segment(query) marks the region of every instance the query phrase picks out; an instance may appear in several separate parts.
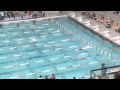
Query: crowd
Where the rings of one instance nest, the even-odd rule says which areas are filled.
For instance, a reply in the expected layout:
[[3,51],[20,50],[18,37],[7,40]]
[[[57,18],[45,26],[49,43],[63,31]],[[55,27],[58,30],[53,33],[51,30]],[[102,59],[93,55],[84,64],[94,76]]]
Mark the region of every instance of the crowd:
[[47,74],[45,77],[46,78],[41,77],[43,76],[41,74],[38,79],[51,79],[56,79],[56,77],[53,73],[50,77],[51,78],[48,78]]
[[120,11],[114,11],[113,14],[120,14]]
[[[10,18],[8,19],[13,18],[15,19],[17,15],[15,17],[15,12],[11,11],[1,11],[0,14],[0,20],[4,20],[6,18]],[[23,15],[20,17],[27,16],[32,16],[32,18],[37,18],[38,17],[38,13],[35,13],[38,11],[24,11],[24,15]],[[46,16],[46,15],[45,11],[39,11],[40,17],[42,17]]]
[[[107,73],[108,70],[107,70],[109,67],[108,68],[104,62],[102,65],[101,63],[101,73],[102,74],[96,75],[95,79],[110,79]],[[113,67],[112,69],[111,67],[111,72],[115,72],[117,73],[114,73],[113,79],[120,79],[120,72],[117,72],[118,71],[119,71],[117,67]],[[47,75],[43,78],[43,76],[41,74],[38,79],[56,79],[56,77],[53,73],[49,78]],[[73,79],[86,79],[84,77],[80,78],[73,77]]]
[[1,12],[0,13],[0,20],[4,20],[4,18],[7,18],[5,17],[10,18],[12,17],[15,18],[14,12],[10,11],[3,11]]
[[100,23],[104,25],[106,28],[111,28],[109,29],[115,30],[115,31],[120,33],[120,23],[117,23],[117,25],[115,25],[114,20],[110,18],[109,20],[106,20],[104,16],[104,15],[99,16],[101,17],[97,17],[96,13],[93,11],[83,11],[82,14],[88,18],[91,19],[97,20],[99,25]]

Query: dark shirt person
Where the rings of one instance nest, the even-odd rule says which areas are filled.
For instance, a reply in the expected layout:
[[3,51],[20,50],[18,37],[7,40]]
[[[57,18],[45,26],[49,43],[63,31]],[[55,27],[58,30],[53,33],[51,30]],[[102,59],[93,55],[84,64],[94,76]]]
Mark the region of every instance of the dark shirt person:
[[49,79],[47,75],[46,74],[45,79]]
[[15,19],[15,17],[13,12],[11,12],[11,16]]
[[42,79],[42,75],[40,75],[38,79]]
[[73,79],[76,79],[76,77],[73,77]]
[[101,71],[102,77],[105,77],[107,72],[107,68],[106,70],[107,66],[106,68],[105,63],[103,63],[101,69],[104,69],[102,70]]
[[11,13],[7,12],[7,16],[10,20],[10,14]]

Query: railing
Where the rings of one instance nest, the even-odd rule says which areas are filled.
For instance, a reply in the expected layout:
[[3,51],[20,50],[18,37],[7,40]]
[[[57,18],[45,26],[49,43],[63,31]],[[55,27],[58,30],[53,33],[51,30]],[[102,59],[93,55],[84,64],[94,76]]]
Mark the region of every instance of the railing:
[[[120,72],[120,65],[115,66],[109,67],[103,69],[99,68],[101,69],[95,69],[90,71],[90,75],[91,79],[110,79],[115,79],[115,74]],[[107,74],[106,74],[105,78],[102,77],[101,75],[101,71],[106,69],[107,70]]]

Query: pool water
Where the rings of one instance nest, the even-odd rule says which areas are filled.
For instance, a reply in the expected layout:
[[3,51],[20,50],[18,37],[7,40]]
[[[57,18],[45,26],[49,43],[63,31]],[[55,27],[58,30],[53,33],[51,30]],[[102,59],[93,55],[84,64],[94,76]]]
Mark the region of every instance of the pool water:
[[[1,28],[0,33],[0,78],[3,79],[37,79],[41,74],[44,78],[45,74],[49,76],[54,73],[55,74],[57,79],[71,79],[75,76],[76,77],[82,77],[89,76],[90,74],[90,70],[96,69],[100,68],[102,63],[105,62],[107,66],[112,66],[114,65],[114,60],[111,60],[111,58],[97,51],[93,48],[92,47],[88,47],[85,43],[81,42],[79,39],[68,33],[60,27],[55,23],[48,20],[43,20],[39,21],[37,20],[35,25],[33,25],[33,22],[21,22],[19,27],[18,28],[16,24],[13,24],[3,25],[3,31]],[[120,53],[120,49],[116,46],[112,44],[108,41],[98,35],[97,35],[93,33],[87,28],[79,24],[67,17],[63,17],[63,18],[54,19],[68,29],[76,34],[88,42],[101,49],[106,51],[114,57],[119,58]],[[120,59],[116,59],[115,62],[116,65],[119,65],[120,61]]]

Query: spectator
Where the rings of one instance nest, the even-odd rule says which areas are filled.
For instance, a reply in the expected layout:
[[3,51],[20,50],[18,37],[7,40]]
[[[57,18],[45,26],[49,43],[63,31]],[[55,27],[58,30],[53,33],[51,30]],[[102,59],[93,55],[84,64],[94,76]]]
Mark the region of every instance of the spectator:
[[42,12],[43,17],[45,17],[45,11]]
[[98,25],[100,23],[104,23],[105,21],[105,19],[103,15],[101,15],[98,21]]
[[46,74],[45,79],[49,79],[47,75]]
[[81,14],[86,15],[87,11],[83,11],[83,13]]
[[106,70],[107,66],[106,68],[105,63],[103,63],[101,69],[102,69],[101,72],[103,78],[106,77],[107,69]]
[[11,13],[11,17],[13,17],[15,19],[14,13],[12,11]]
[[95,12],[91,11],[89,14],[89,18],[93,19],[93,13]]
[[27,12],[27,11],[24,11],[26,16]]
[[108,28],[112,27],[110,25],[110,20],[107,20],[106,25],[105,27]]
[[89,10],[86,15],[87,15],[87,18],[91,18],[91,14]]
[[4,20],[4,12],[0,12],[1,20]]
[[114,23],[115,22],[111,19],[107,21],[106,24],[106,28],[112,28]]
[[92,18],[95,20],[97,20],[97,16],[93,11]]
[[110,28],[113,27],[114,21],[115,20],[110,19]]
[[76,79],[76,77],[73,77],[73,79]]
[[51,79],[56,79],[55,75],[53,73],[50,78]]
[[120,29],[118,29],[119,34],[120,33]]
[[119,14],[119,11],[116,11],[116,14]]
[[115,29],[116,32],[118,32],[119,28],[120,30],[119,23],[117,23],[117,26],[112,29]]
[[42,79],[42,75],[40,75],[38,79]]
[[32,11],[29,11],[29,15],[31,16],[32,15]]
[[7,16],[10,20],[10,12],[7,12]]

